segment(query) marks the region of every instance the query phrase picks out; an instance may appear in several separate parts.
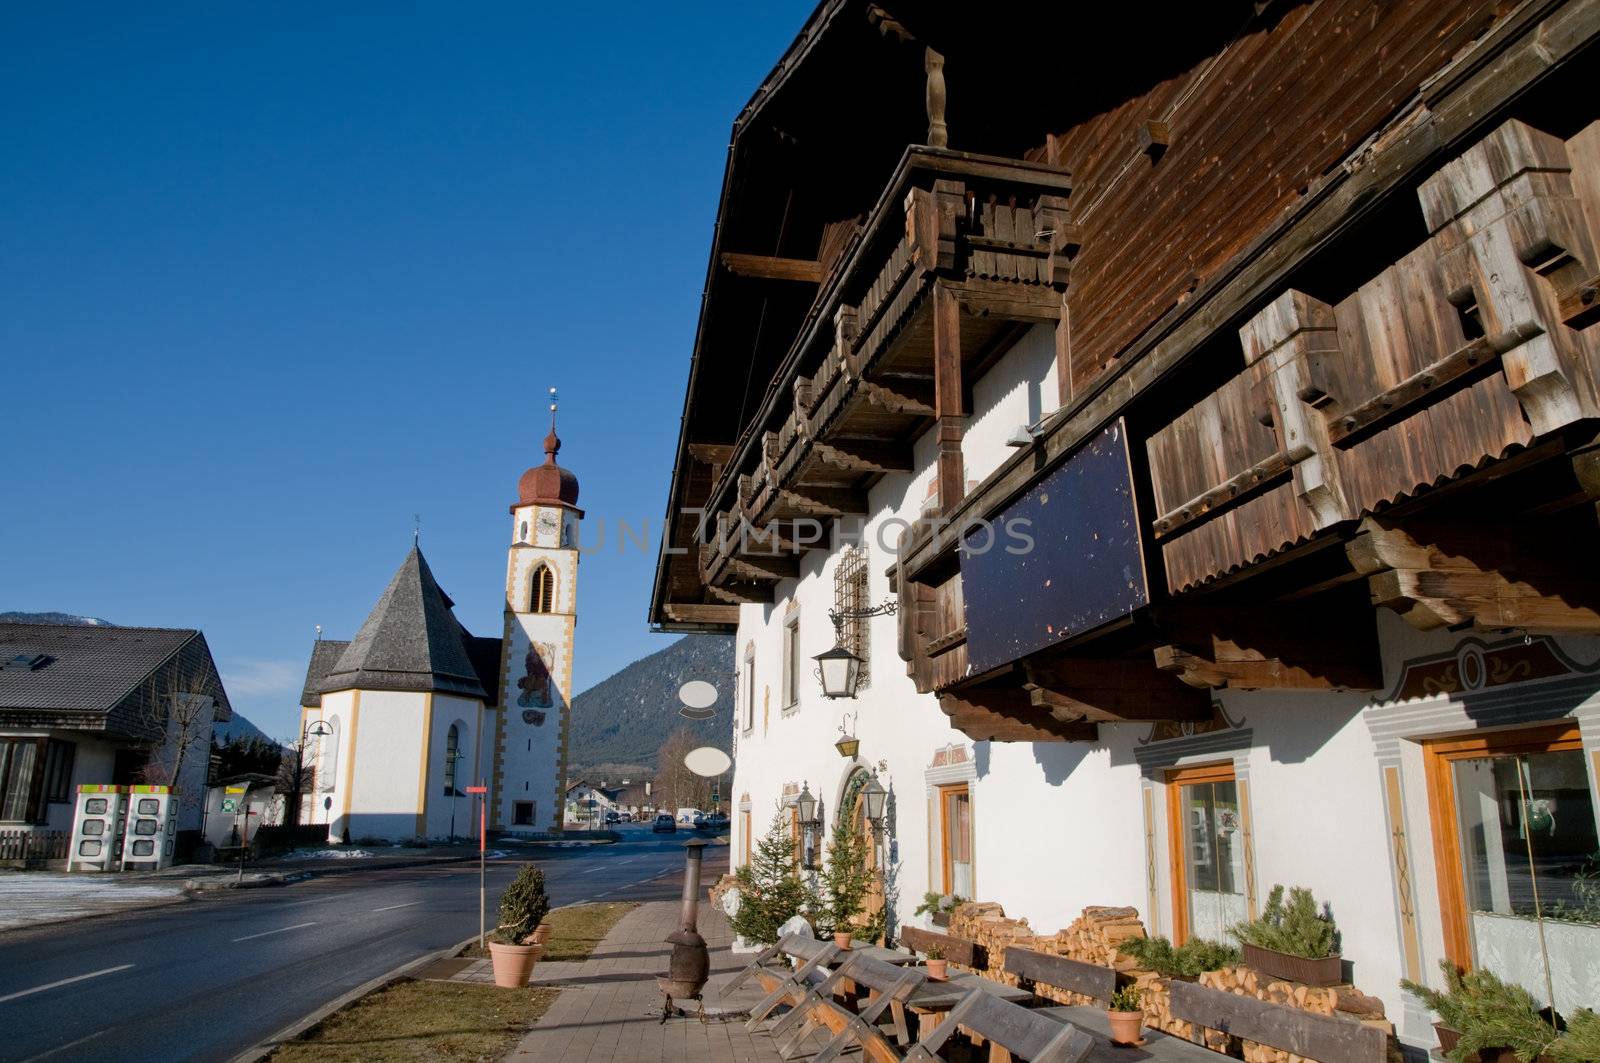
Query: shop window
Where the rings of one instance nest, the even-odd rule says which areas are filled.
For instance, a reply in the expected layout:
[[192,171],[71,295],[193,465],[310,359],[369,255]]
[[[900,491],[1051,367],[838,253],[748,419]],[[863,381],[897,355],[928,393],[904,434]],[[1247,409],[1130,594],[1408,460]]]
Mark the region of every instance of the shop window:
[[514,801],[513,806],[513,825],[533,825],[535,817],[535,801]]
[[1227,941],[1227,929],[1249,918],[1246,882],[1244,834],[1238,784],[1231,764],[1173,771],[1168,776],[1170,848],[1174,906],[1174,939],[1180,943],[1193,937]]
[[973,849],[971,797],[969,787],[965,784],[938,787],[938,798],[940,814],[942,865],[942,893],[969,899],[973,899]]
[[1600,1000],[1600,898],[1600,843],[1597,839],[1595,799],[1576,726],[1426,743],[1427,771],[1448,956],[1457,965],[1481,967],[1523,987],[1564,1015]]

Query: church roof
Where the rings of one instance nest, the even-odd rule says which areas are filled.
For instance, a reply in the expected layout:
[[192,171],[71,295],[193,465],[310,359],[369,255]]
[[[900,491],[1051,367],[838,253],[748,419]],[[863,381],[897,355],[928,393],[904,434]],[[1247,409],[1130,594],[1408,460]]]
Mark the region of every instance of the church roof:
[[510,507],[513,512],[518,506],[540,503],[576,507],[579,495],[579,484],[575,475],[558,464],[557,459],[561,444],[553,425],[544,442],[546,457],[545,464],[528,469],[519,480],[518,501]]
[[314,643],[300,702],[303,707],[314,708],[319,707],[321,703],[320,689],[322,682],[350,644],[348,640],[319,640]]
[[[464,640],[470,637],[453,614],[451,600],[438,585],[420,551],[414,546],[356,635],[333,662],[314,689],[317,694],[350,689],[434,691],[491,701]],[[311,667],[316,669],[318,649],[314,649]]]

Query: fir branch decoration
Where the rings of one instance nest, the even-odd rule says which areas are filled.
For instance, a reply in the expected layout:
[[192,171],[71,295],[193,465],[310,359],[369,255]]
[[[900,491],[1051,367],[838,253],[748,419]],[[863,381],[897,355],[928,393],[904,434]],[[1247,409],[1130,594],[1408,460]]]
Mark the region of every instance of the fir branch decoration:
[[1133,938],[1119,944],[1119,951],[1135,960],[1141,968],[1153,971],[1166,977],[1195,978],[1202,973],[1237,964],[1241,958],[1238,949],[1218,942],[1194,938],[1175,949],[1167,938],[1159,936],[1151,938]]
[[[1439,1016],[1442,1024],[1461,1033],[1459,1043],[1447,1056],[1456,1063],[1477,1059],[1481,1049],[1510,1048],[1523,1063],[1531,1063],[1558,1041],[1556,1029],[1541,1015],[1538,1003],[1524,987],[1504,982],[1485,968],[1463,972],[1446,960],[1440,962],[1447,989],[1441,992],[1408,980],[1400,984]],[[1586,1037],[1600,1035],[1600,1029],[1584,1032]],[[1576,1055],[1573,1060],[1598,1058]]]
[[1337,928],[1327,904],[1319,908],[1310,890],[1300,887],[1290,888],[1286,904],[1283,885],[1272,887],[1267,905],[1258,919],[1234,926],[1229,932],[1242,943],[1308,959],[1322,959],[1336,954],[1340,946]]
[[1600,1059],[1600,1015],[1588,1008],[1580,1008],[1569,1018],[1566,1032],[1548,1047],[1547,1052],[1554,1063],[1590,1063]]

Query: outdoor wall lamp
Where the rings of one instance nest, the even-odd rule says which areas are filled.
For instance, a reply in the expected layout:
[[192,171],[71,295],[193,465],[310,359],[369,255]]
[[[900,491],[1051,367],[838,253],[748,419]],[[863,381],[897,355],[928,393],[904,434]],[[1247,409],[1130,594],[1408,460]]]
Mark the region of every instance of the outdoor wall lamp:
[[894,615],[898,609],[897,601],[890,599],[878,605],[865,609],[830,610],[829,616],[835,626],[836,642],[834,647],[815,657],[825,698],[855,698],[861,659],[843,645],[843,625],[846,620],[863,619],[881,615]]
[[800,839],[801,848],[800,865],[808,871],[818,867],[815,856],[817,847],[816,840],[820,832],[821,824],[817,817],[817,801],[809,790],[808,784],[803,784],[803,789],[795,801],[802,835]]
[[[859,739],[853,735],[845,722],[841,722],[839,729],[841,736],[834,744],[841,756],[852,760],[859,751],[860,743]],[[858,714],[845,713],[844,720],[858,719]]]
[[809,790],[808,784],[803,784],[803,788],[796,801],[797,808],[801,825],[808,828],[816,824],[815,816],[817,805],[816,799]]
[[881,785],[876,774],[873,774],[861,792],[864,801],[866,817],[876,827],[881,827],[884,816],[887,792]]

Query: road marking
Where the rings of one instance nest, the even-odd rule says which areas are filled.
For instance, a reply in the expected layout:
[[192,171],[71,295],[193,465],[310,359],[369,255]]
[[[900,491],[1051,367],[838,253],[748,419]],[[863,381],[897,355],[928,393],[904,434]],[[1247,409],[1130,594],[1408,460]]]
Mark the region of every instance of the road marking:
[[48,1058],[102,1036],[109,1031],[102,1030],[65,1044],[50,1049],[44,1052],[27,1058],[21,1063],[31,1063]]
[[374,912],[381,912],[399,909],[408,907],[423,903],[421,900],[377,908],[372,910]]
[[135,964],[124,964],[68,978],[9,994],[5,996],[0,996],[0,1004],[41,992],[132,968]]
[[232,943],[237,943],[276,934],[318,925],[315,921],[313,921],[241,937],[232,939]]

